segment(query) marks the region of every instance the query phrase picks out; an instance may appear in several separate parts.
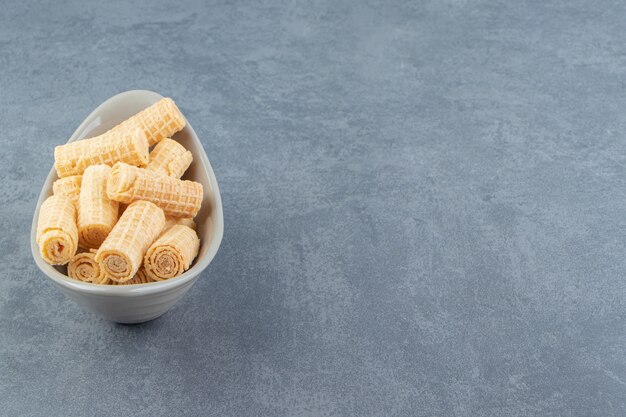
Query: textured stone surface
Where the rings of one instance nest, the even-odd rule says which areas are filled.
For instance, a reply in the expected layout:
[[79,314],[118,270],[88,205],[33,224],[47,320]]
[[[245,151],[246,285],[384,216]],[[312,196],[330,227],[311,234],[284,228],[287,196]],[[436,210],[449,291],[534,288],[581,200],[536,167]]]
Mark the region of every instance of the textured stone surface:
[[[0,265],[0,416],[158,416],[626,416],[626,93],[626,7],[620,1],[425,1],[153,2],[143,5],[120,2],[4,2],[0,16]],[[66,300],[37,270],[29,251],[29,230],[36,197],[52,162],[52,147],[65,141],[92,108],[116,93],[140,87],[174,97],[202,139],[222,187],[226,227],[223,244],[215,260],[186,298],[161,319],[141,326],[123,326],[102,321]]]

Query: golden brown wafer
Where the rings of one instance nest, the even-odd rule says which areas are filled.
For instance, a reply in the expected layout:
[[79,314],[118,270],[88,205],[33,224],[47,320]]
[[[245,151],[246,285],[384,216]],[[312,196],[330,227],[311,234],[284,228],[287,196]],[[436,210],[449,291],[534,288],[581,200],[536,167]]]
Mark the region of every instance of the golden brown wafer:
[[138,166],[147,164],[149,160],[149,147],[147,138],[140,128],[110,131],[102,135],[87,139],[80,140],[56,147],[54,152],[55,160],[55,168],[60,179],[67,176],[82,174],[87,167],[92,165],[103,164],[111,166],[119,161]]
[[108,198],[106,191],[107,181],[111,171],[111,167],[102,164],[90,166],[84,171],[79,200],[78,220],[79,240],[80,245],[87,248],[98,248],[109,234],[118,220],[118,209],[119,203]]
[[198,254],[200,241],[195,231],[187,226],[181,225],[174,225],[162,234],[150,247],[145,255],[143,264],[148,277],[156,281],[166,280],[177,276],[181,274],[189,268],[192,262]]
[[110,132],[121,131],[131,128],[139,127],[145,134],[148,140],[150,147],[163,139],[171,137],[173,134],[183,129],[186,123],[185,119],[173,100],[170,98],[163,98],[151,106],[136,114],[120,124],[114,127]]
[[67,197],[78,207],[78,202],[80,191],[82,179],[82,175],[75,175],[57,179],[53,184],[53,191],[54,195],[63,195]]
[[104,271],[95,260],[95,251],[93,251],[79,253],[72,257],[68,265],[68,275],[72,278],[80,281],[98,284],[106,284],[110,282],[109,278],[105,275]]
[[123,203],[128,203],[138,200],[150,201],[162,208],[166,215],[174,217],[195,217],[202,204],[203,192],[202,184],[191,181],[181,180],[163,175],[144,169],[119,162],[114,166],[107,184],[107,192],[110,199]]
[[179,143],[169,138],[165,138],[156,145],[150,154],[150,160],[145,168],[174,178],[181,178],[193,160],[191,152],[187,150]]
[[165,223],[165,217],[162,210],[153,203],[145,201],[136,201],[128,206],[126,210],[98,250],[95,258],[110,279],[119,282],[124,282],[133,278],[141,265],[143,256],[148,248],[159,235]]
[[54,195],[47,198],[41,206],[38,218],[37,233],[37,241],[42,258],[48,263],[54,265],[60,265],[68,263],[71,258],[75,255],[78,245],[78,233],[76,223],[76,210],[75,206],[69,198],[61,195]]

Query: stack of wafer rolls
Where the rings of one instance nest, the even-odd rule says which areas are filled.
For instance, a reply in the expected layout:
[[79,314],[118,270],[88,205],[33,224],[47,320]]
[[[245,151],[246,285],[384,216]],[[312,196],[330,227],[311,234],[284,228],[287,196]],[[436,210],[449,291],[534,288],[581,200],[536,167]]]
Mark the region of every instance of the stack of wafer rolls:
[[[193,155],[172,136],[185,127],[186,120],[172,99],[164,98],[101,135],[57,146],[54,153],[54,166],[59,178],[53,184],[54,195],[47,198],[40,207],[36,238],[42,259],[52,265],[67,265],[67,274],[72,279],[95,285],[129,285],[148,284],[173,278],[182,274],[190,268],[199,252],[200,244],[194,219],[201,207],[205,191],[200,183],[181,179],[193,161]],[[205,218],[203,227],[211,221]]]

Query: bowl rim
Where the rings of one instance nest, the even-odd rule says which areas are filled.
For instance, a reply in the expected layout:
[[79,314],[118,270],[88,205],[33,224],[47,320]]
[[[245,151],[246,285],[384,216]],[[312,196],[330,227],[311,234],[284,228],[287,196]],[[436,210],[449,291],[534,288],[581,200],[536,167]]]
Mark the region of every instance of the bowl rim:
[[[56,172],[53,165],[42,187],[33,215],[31,230],[31,250],[34,259],[41,272],[59,286],[71,290],[95,295],[125,297],[139,296],[164,292],[184,285],[202,272],[212,261],[220,247],[223,236],[223,211],[220,190],[214,173],[205,150],[198,155],[193,156],[199,160],[212,188],[214,204],[211,210],[212,234],[209,247],[204,257],[197,259],[195,264],[188,270],[179,276],[168,280],[142,284],[113,286],[88,283],[72,279],[58,271],[42,259],[36,240],[37,221],[42,203],[49,196],[53,181],[56,179]],[[74,132],[67,143],[77,140],[85,130],[98,119],[103,108],[117,101],[130,99],[134,97],[157,101],[164,97],[159,94],[149,90],[128,90],[111,97],[99,105],[88,115]],[[186,120],[185,129],[189,129],[191,140],[196,142],[204,150],[201,142],[190,123]]]

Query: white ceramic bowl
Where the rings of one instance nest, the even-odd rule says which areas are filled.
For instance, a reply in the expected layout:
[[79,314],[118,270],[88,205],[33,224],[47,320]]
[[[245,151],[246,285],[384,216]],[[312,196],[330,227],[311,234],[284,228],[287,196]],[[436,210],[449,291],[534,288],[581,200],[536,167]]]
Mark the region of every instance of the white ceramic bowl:
[[[213,171],[203,147],[188,121],[186,127],[172,137],[193,153],[194,160],[183,178],[201,182],[204,188],[204,199],[202,207],[195,219],[201,244],[198,256],[190,269],[180,276],[169,280],[154,283],[120,286],[99,285],[81,282],[65,276],[66,267],[54,267],[48,264],[41,258],[36,241],[36,229],[40,206],[45,199],[52,194],[52,184],[58,178],[54,169],[51,169],[41,192],[33,218],[31,234],[31,248],[34,259],[41,271],[68,297],[84,308],[114,322],[127,323],[139,323],[154,319],[163,314],[177,302],[189,289],[212,260],[219,248],[223,234],[223,211],[218,185]],[[135,90],[119,94],[107,100],[92,112],[82,123],[70,138],[69,142],[100,134],[161,99],[161,95],[151,91]]]

